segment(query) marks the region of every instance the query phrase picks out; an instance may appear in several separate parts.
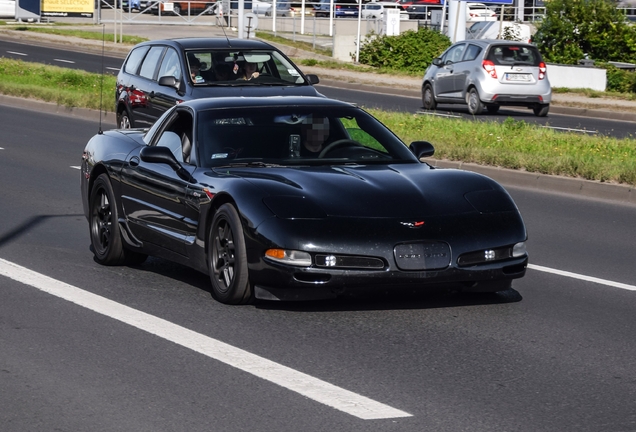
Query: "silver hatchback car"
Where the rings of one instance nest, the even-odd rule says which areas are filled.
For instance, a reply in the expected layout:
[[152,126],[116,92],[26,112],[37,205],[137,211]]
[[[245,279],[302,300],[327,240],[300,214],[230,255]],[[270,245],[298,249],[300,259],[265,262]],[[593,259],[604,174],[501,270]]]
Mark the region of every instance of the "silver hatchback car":
[[546,66],[536,46],[523,42],[503,40],[490,40],[484,39],[457,42],[450,47],[426,69],[422,84],[422,97],[423,107],[428,110],[434,110],[438,103],[453,104],[458,103],[467,104],[469,113],[479,115],[485,107],[489,113],[497,113],[501,106],[524,106],[532,109],[536,116],[544,117],[548,114],[551,97],[551,88],[547,75]]

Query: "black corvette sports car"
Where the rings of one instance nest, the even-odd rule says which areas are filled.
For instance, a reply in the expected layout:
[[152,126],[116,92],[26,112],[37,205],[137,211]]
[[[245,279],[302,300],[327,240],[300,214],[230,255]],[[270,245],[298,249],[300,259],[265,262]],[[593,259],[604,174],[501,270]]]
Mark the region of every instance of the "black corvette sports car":
[[485,176],[459,170],[436,169],[419,160],[434,153],[433,145],[421,140],[407,146],[388,129],[362,109],[343,102],[317,97],[204,98],[179,104],[166,112],[149,130],[113,130],[94,136],[84,149],[81,171],[81,193],[95,259],[103,265],[141,264],[149,254],[178,262],[210,275],[214,298],[229,304],[246,303],[254,298],[291,300],[333,297],[350,289],[447,287],[456,290],[493,292],[508,289],[513,279],[524,276],[527,264],[526,229],[515,203],[500,185]]

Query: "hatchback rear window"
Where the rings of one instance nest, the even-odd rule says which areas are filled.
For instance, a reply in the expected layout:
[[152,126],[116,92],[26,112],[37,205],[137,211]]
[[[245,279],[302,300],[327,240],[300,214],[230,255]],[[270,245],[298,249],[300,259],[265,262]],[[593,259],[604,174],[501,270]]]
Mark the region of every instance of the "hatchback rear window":
[[540,54],[536,48],[532,46],[527,46],[511,44],[509,45],[497,45],[490,48],[487,59],[491,61],[496,65],[523,65],[538,66],[542,60]]

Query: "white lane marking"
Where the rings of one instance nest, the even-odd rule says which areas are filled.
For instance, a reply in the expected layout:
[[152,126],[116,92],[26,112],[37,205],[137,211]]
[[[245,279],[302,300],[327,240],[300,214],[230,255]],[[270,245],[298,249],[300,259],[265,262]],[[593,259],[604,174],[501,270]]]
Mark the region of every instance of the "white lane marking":
[[410,417],[410,414],[344,389],[290,368],[164,320],[38,273],[0,258],[0,274],[6,277],[56,296],[160,337],[288,389],[320,403],[365,420]]
[[54,61],[66,63],[73,64],[75,64],[75,61],[73,61],[62,59],[56,59],[58,58],[54,59]]
[[78,169],[78,170],[82,168],[79,166],[70,166],[70,168],[77,169]]
[[594,131],[578,129],[571,128],[557,127],[541,125],[542,128],[547,128],[556,130],[572,132],[576,132],[593,134],[597,134],[598,132],[599,131]]
[[28,54],[20,52],[8,51],[7,52],[7,53],[17,55],[24,56],[28,56]]
[[120,69],[121,68],[107,67],[105,68],[111,70],[115,71],[119,71]]
[[0,150],[4,150],[4,148],[0,147]]
[[528,268],[540,271],[559,275],[585,281],[592,282],[600,284],[623,289],[627,290],[636,291],[636,286],[602,279],[594,277],[582,275],[574,273],[550,268],[531,264],[528,264]]

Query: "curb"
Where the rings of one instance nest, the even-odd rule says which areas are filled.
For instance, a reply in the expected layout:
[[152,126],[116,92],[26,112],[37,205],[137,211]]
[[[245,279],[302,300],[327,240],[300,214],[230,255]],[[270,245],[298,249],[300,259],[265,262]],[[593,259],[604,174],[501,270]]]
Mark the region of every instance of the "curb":
[[26,99],[18,97],[5,95],[0,94],[0,105],[8,106],[14,108],[25,109],[84,120],[97,122],[101,121],[103,125],[108,128],[114,128],[116,125],[115,113],[90,109],[73,107],[62,106],[52,102],[48,102],[34,99]]

